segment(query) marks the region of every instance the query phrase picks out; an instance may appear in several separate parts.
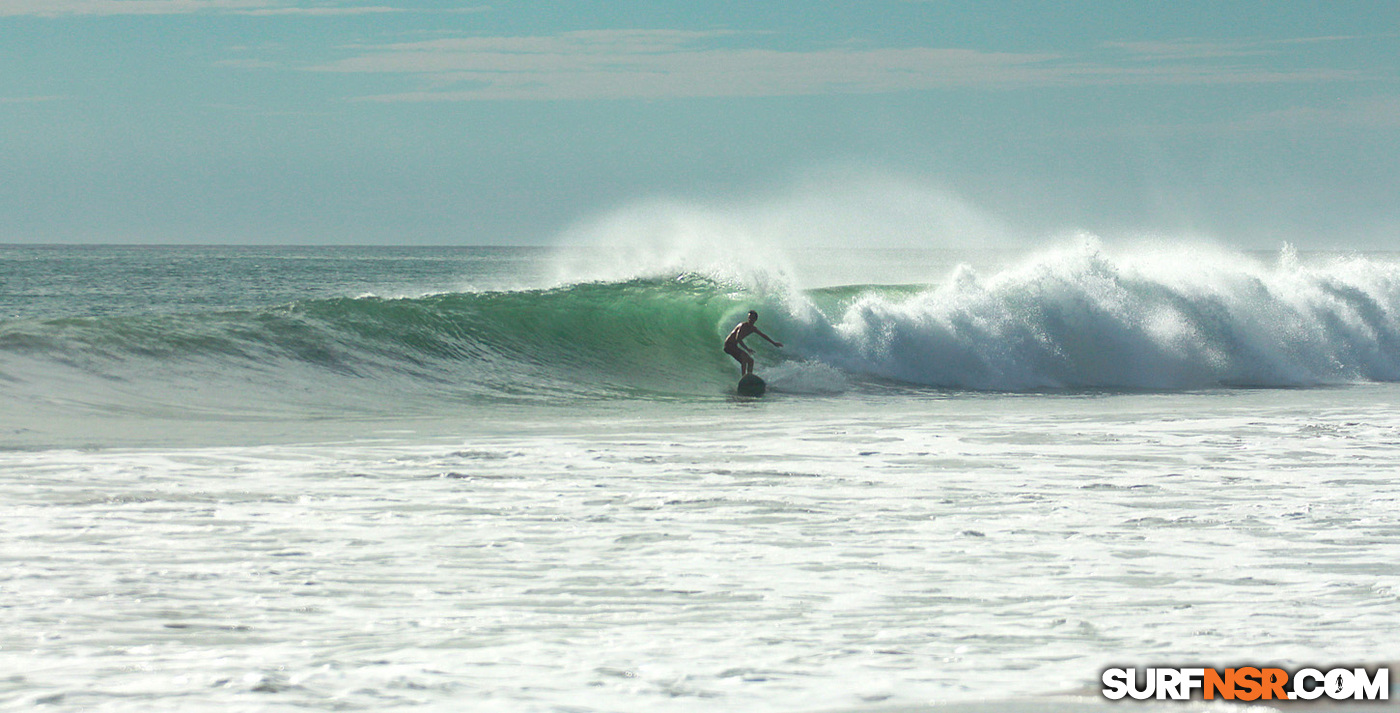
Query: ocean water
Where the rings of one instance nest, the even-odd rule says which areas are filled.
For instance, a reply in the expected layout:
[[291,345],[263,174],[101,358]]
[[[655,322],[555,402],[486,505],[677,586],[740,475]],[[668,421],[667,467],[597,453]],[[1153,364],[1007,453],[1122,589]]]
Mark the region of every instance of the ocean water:
[[[1096,681],[1108,665],[1378,665],[1400,658],[1400,261],[1390,254],[1241,254],[1202,246],[1112,250],[1087,239],[1038,252],[805,251],[775,263],[637,259],[621,250],[522,248],[0,247],[0,707],[43,710],[840,711],[1068,711],[1104,707]],[[751,307],[783,350],[751,338],[770,393],[760,400],[733,395],[737,366],[718,349],[724,335]]]

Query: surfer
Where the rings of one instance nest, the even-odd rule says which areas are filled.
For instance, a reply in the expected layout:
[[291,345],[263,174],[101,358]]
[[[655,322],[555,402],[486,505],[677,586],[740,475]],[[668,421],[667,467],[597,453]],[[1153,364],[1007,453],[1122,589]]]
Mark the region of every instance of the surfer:
[[756,311],[750,310],[747,321],[739,323],[729,334],[725,340],[723,350],[739,362],[741,369],[741,376],[752,374],[754,365],[753,351],[743,344],[743,340],[751,334],[756,334],[780,349],[783,345],[769,337],[754,326],[759,316]]

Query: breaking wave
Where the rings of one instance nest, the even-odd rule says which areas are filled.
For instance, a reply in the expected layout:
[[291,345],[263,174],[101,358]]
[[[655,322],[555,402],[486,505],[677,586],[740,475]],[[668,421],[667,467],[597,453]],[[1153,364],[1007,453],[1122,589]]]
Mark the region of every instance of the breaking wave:
[[398,412],[443,399],[689,398],[724,394],[732,385],[736,367],[718,348],[723,335],[751,307],[763,312],[761,327],[788,346],[762,352],[759,362],[777,392],[827,394],[865,387],[1007,391],[1074,389],[1176,390],[1240,386],[1280,387],[1400,380],[1400,266],[1383,260],[1351,256],[1303,266],[1289,251],[1270,263],[1231,253],[1141,253],[1115,257],[1090,243],[1040,255],[986,277],[963,265],[934,285],[856,285],[803,291],[782,287],[755,287],[691,273],[607,282],[581,282],[552,289],[444,294],[400,299],[369,297],[302,301],[255,310],[0,322],[0,390],[22,390],[48,399],[102,400],[91,393],[116,389],[128,409],[134,392],[156,403],[198,405],[301,402],[351,408],[372,402]]

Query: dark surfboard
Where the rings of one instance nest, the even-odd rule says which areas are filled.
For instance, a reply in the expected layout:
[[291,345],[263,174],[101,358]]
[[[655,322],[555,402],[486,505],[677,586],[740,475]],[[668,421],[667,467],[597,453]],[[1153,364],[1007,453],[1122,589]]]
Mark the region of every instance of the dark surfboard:
[[766,383],[760,378],[753,374],[749,374],[742,377],[737,386],[737,393],[745,396],[758,397],[764,395],[766,388]]

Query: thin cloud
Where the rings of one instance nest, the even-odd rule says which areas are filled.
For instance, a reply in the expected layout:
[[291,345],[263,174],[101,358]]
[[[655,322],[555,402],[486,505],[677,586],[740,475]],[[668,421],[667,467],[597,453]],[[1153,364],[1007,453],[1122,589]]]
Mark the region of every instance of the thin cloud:
[[383,6],[361,6],[359,7],[304,7],[268,8],[264,9],[247,11],[241,14],[260,16],[291,15],[316,16],[335,16],[402,12],[402,9]]
[[1391,130],[1400,127],[1400,96],[1374,96],[1345,102],[1330,106],[1301,106],[1255,114],[1219,127],[1225,130],[1250,132],[1280,130],[1332,131],[1354,129]]
[[722,45],[741,33],[656,30],[574,32],[556,36],[460,38],[359,48],[360,54],[309,68],[315,71],[350,73],[395,73],[423,77],[434,89],[368,98],[381,101],[701,97],[791,95],[837,92],[879,92],[938,86],[968,86],[986,83],[1032,83],[1041,79],[1041,64],[1058,59],[1054,54],[999,53],[957,49],[917,48],[850,50],[787,51]]
[[0,104],[36,104],[47,103],[66,100],[71,98],[65,95],[41,95],[37,96],[28,96],[8,97],[0,96]]
[[1162,137],[1193,135],[1212,136],[1274,133],[1318,135],[1331,134],[1355,136],[1357,131],[1391,132],[1400,127],[1400,96],[1380,95],[1321,105],[1297,105],[1264,111],[1248,112],[1211,121],[1198,122],[1154,122],[1127,124],[1110,127],[1094,127],[1094,136],[1137,140],[1147,137],[1157,139]]
[[255,59],[228,59],[214,62],[213,65],[217,67],[233,68],[238,69],[276,69],[280,67],[277,63],[265,60]]
[[1257,43],[1221,42],[1194,40],[1166,40],[1162,41],[1124,41],[1104,42],[1103,47],[1120,51],[1136,59],[1145,61],[1209,59],[1235,57],[1259,56],[1274,53],[1274,49],[1266,48]]
[[1291,46],[1310,45],[1371,39],[1363,36],[1343,35],[1290,38],[1217,40],[1186,38],[1166,40],[1136,41],[1112,41],[1103,43],[1103,47],[1120,51],[1135,59],[1142,61],[1165,61],[1255,57],[1281,54]]
[[1170,62],[1152,61],[1148,52],[1162,53],[1170,47],[1119,44],[1136,55],[1129,61],[1056,53],[991,52],[952,48],[833,48],[799,51],[747,46],[743,33],[660,30],[612,30],[567,33],[553,36],[459,38],[347,48],[354,55],[307,68],[319,72],[399,74],[416,78],[420,86],[410,91],[360,98],[370,101],[538,100],[766,96],[891,92],[962,87],[1001,89],[1037,86],[1073,86],[1127,84],[1235,84],[1347,80],[1355,75],[1339,70],[1277,70],[1255,64],[1230,64],[1206,59],[1240,56],[1195,45],[1177,45]]
[[251,15],[339,15],[396,12],[401,10],[392,7],[319,3],[297,3],[284,0],[0,0],[0,16],[67,17],[132,15],[182,15],[202,13],[244,14]]

